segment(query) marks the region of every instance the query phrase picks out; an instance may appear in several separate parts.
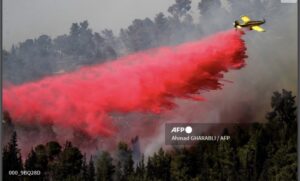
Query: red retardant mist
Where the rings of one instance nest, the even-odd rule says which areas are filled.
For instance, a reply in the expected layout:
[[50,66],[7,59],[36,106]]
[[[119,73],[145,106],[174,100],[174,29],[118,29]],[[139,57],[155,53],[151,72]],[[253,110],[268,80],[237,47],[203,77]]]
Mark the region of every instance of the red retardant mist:
[[9,112],[15,124],[27,125],[44,124],[48,124],[64,127],[73,128],[81,131],[92,137],[113,135],[119,129],[112,123],[112,119],[109,115],[116,112],[124,113],[131,112],[148,112],[157,113],[174,108],[176,106],[173,98],[182,98],[200,100],[199,91],[204,90],[214,90],[222,88],[222,80],[224,73],[232,69],[241,69],[245,64],[245,45],[243,40],[241,39],[243,32],[232,30],[228,30],[197,41],[185,43],[177,46],[167,47],[162,47],[141,52],[122,57],[114,61],[98,65],[82,68],[73,72],[47,77],[41,80],[16,86],[10,86],[3,89],[3,102],[4,110]]

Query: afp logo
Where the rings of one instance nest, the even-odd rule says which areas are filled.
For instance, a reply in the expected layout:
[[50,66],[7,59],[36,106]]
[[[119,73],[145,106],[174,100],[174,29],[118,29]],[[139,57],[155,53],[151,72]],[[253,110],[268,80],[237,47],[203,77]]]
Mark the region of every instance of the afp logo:
[[192,127],[191,126],[188,126],[184,127],[173,127],[171,131],[171,133],[179,133],[186,132],[188,134],[192,133]]

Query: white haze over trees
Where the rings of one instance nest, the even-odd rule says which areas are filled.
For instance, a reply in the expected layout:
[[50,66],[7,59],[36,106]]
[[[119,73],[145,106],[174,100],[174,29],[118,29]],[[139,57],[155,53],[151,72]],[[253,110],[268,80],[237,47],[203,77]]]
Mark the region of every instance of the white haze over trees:
[[[163,12],[157,11],[155,17],[133,19],[130,25],[122,27],[119,32],[104,28],[100,31],[94,31],[94,26],[89,25],[89,19],[71,24],[69,31],[59,36],[41,35],[36,38],[28,39],[3,52],[3,74],[4,84],[19,84],[40,79],[46,76],[57,74],[74,70],[82,66],[102,63],[130,53],[166,45],[173,45],[192,40],[196,40],[207,35],[232,28],[232,23],[242,15],[248,15],[254,19],[266,18],[266,24],[262,26],[268,31],[264,33],[250,32],[244,36],[248,48],[247,53],[249,57],[245,68],[227,75],[226,79],[233,80],[233,84],[225,85],[224,90],[211,92],[203,94],[209,101],[199,103],[179,100],[179,107],[172,112],[161,116],[155,123],[158,129],[152,131],[153,136],[144,140],[140,139],[143,154],[149,155],[163,145],[164,137],[163,124],[167,121],[183,121],[188,120],[194,122],[200,121],[205,122],[246,121],[255,121],[260,119],[268,108],[268,103],[273,91],[284,88],[295,92],[297,85],[297,6],[293,4],[281,4],[279,0],[204,0],[198,1],[184,0],[176,0]],[[47,133],[51,137],[58,135],[67,134],[68,131],[57,128],[38,127],[32,135],[42,135]],[[121,115],[123,120],[130,120],[128,124],[135,124],[143,116],[134,114],[125,116]],[[26,143],[25,132],[27,135],[30,129],[20,130],[21,139],[21,145]],[[121,131],[118,136],[128,140],[137,135],[129,134]],[[40,142],[41,136],[31,136],[32,143]],[[143,124],[139,123],[140,127],[130,127],[132,133],[136,134]],[[199,116],[199,109],[207,114]],[[74,134],[73,140],[80,140],[83,136],[79,134],[80,139],[76,139]],[[94,145],[96,141],[88,141]],[[106,19],[110,21],[108,15]],[[131,138],[122,137],[123,135]]]

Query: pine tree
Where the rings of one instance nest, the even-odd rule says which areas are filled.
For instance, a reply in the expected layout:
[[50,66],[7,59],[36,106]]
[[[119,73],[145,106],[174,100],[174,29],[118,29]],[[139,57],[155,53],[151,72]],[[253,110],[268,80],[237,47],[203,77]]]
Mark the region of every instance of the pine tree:
[[117,161],[116,174],[119,178],[120,175],[120,180],[129,180],[126,178],[128,178],[132,175],[134,170],[133,167],[132,151],[131,150],[126,143],[122,142],[121,141],[118,145],[117,156]]
[[171,176],[171,180],[178,181],[185,180],[189,180],[191,179],[189,175],[188,176],[189,169],[186,161],[187,155],[180,151],[180,152],[173,156],[173,158],[171,162],[171,168],[170,166]]
[[82,181],[89,181],[88,168],[87,162],[86,159],[86,154],[84,154],[82,163],[81,176]]
[[142,155],[142,159],[138,162],[135,172],[135,174],[136,178],[141,180],[143,180],[141,181],[146,180],[146,175],[147,177],[146,172],[146,167],[144,161],[144,155]]
[[296,113],[295,96],[293,96],[291,91],[287,91],[283,89],[281,93],[279,92],[274,92],[272,97],[271,102],[272,111],[267,114],[267,118],[269,121],[266,126],[265,131],[267,135],[266,136],[270,141],[267,145],[266,151],[267,159],[264,164],[260,176],[260,180],[296,180],[297,178],[297,125]]
[[113,159],[112,158],[108,152],[103,152],[97,160],[96,168],[97,172],[97,181],[108,181],[112,180],[114,171],[114,167],[112,163]]
[[95,169],[93,159],[93,157],[91,156],[89,161],[88,168],[89,181],[94,181],[95,179]]
[[168,154],[167,155],[161,147],[158,152],[159,153],[154,153],[154,155],[153,156],[149,158],[148,163],[147,169],[148,171],[148,178],[156,180],[162,179],[163,180],[170,180],[170,169],[171,159]]
[[21,171],[23,167],[22,164],[22,160],[19,148],[18,149],[17,138],[17,133],[14,131],[11,137],[11,139],[9,143],[4,147],[3,152],[3,158],[2,156],[3,162],[3,180],[7,180],[12,181],[19,180],[18,176],[13,176],[9,175],[9,171],[16,171],[20,172]]
[[26,170],[38,170],[37,163],[37,157],[36,152],[32,149],[30,153],[29,153],[27,158],[25,162],[25,166],[24,164]]
[[57,180],[72,179],[79,179],[80,175],[80,172],[82,168],[82,162],[83,156],[78,148],[73,146],[71,142],[67,141],[62,152],[61,152],[59,156],[59,160],[56,165],[55,177]]
[[54,141],[49,141],[51,142],[46,143],[46,151],[48,158],[48,175],[50,180],[55,180],[55,178],[60,176],[61,170],[60,171],[61,165],[59,158],[59,157],[61,153],[61,148],[60,144]]
[[45,145],[39,144],[41,145],[37,145],[34,150],[36,154],[37,160],[36,165],[39,171],[40,170],[42,174],[42,175],[46,175],[48,170],[48,157]]
[[40,155],[37,155],[36,151],[32,149],[30,153],[28,155],[26,160],[25,161],[25,170],[37,171],[37,170],[41,172],[41,175],[37,175],[33,177],[35,178],[27,177],[25,179],[26,181],[29,180],[41,180],[47,178],[48,178],[48,174],[45,173],[48,173],[47,164],[47,162],[43,163],[47,165],[44,165],[45,168],[42,168],[41,163],[42,159],[41,161]]
[[59,143],[55,141],[49,141],[51,142],[46,143],[46,150],[48,157],[49,161],[54,161],[52,160],[58,159],[59,154],[61,153],[61,147]]

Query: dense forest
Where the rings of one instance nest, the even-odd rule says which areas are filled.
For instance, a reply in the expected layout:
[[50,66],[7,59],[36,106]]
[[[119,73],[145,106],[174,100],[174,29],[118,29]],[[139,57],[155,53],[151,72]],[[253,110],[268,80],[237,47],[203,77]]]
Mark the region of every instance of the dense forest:
[[[3,148],[3,157],[4,181],[25,180],[82,181],[108,181],[112,180],[121,181],[186,181],[215,180],[226,181],[246,180],[250,181],[255,180],[282,180],[287,181],[297,180],[297,123],[295,98],[290,91],[283,90],[280,92],[274,92],[271,101],[272,110],[266,114],[266,120],[262,123],[253,123],[247,127],[240,128],[237,124],[236,128],[229,132],[225,128],[224,133],[229,134],[232,138],[228,141],[218,142],[202,141],[188,148],[183,147],[166,150],[160,149],[155,153],[147,158],[142,157],[141,161],[134,163],[132,156],[132,149],[130,145],[124,142],[120,142],[115,155],[112,155],[108,152],[104,151],[99,154],[89,158],[70,142],[68,141],[63,145],[53,141],[35,146],[24,160],[22,158],[17,142],[17,132],[12,133],[10,142]],[[13,176],[9,176],[9,170],[39,170],[41,174],[38,176],[29,176],[25,177]],[[8,115],[5,119],[9,119]]]
[[[33,150],[27,155],[21,155],[21,149],[18,145],[18,130],[14,130],[8,143],[3,146],[3,181],[10,181],[41,181],[99,181],[169,181],[206,181],[215,180],[228,181],[245,180],[249,181],[256,180],[278,180],[288,181],[297,180],[297,124],[295,96],[289,91],[274,92],[271,101],[271,111],[266,114],[266,119],[242,128],[237,125],[234,130],[223,130],[232,137],[229,141],[221,142],[201,142],[188,147],[178,147],[168,150],[160,149],[151,156],[141,158],[139,162],[134,162],[132,145],[125,142],[118,142],[116,154],[104,150],[98,154],[88,156],[71,142],[67,140],[64,144],[53,141],[38,145],[31,145]],[[72,24],[69,33],[52,38],[47,35],[42,35],[36,38],[29,39],[13,46],[10,50],[3,50],[3,76],[4,84],[21,84],[28,81],[33,81],[51,75],[74,70],[82,66],[106,62],[127,54],[164,45],[173,45],[202,37],[210,33],[230,28],[233,17],[238,17],[251,7],[257,11],[252,13],[271,11],[279,12],[276,5],[281,1],[230,0],[229,10],[223,7],[222,0],[203,0],[198,3],[197,9],[199,17],[192,16],[191,9],[191,0],[175,0],[175,3],[168,8],[168,13],[158,13],[155,18],[135,19],[128,27],[121,29],[118,34],[114,34],[112,30],[106,29],[100,32],[93,32],[87,21]],[[19,177],[11,175],[13,170],[36,170],[40,171],[40,175]],[[7,111],[2,119],[4,123],[13,123]],[[224,18],[223,24],[216,20],[216,14]],[[213,23],[213,28],[208,29],[207,22]]]
[[[42,35],[36,38],[30,39],[15,45],[9,50],[3,50],[3,75],[4,83],[20,84],[27,81],[37,80],[45,76],[73,70],[81,66],[95,64],[116,59],[114,58],[134,52],[165,45],[174,45],[186,41],[200,38],[200,37],[222,30],[232,28],[232,20],[240,16],[243,11],[250,8],[256,9],[258,15],[262,12],[274,12],[278,11],[277,1],[271,2],[246,0],[242,2],[238,0],[231,0],[227,2],[227,9],[223,7],[226,5],[221,0],[203,0],[198,3],[197,12],[191,13],[192,4],[191,0],[175,0],[175,3],[168,8],[168,13],[158,13],[154,18],[136,19],[126,28],[121,29],[118,34],[114,34],[112,30],[106,29],[100,32],[93,32],[89,25],[88,21],[72,24],[69,33],[52,38],[47,35]],[[216,15],[221,17],[225,20],[222,22],[216,22]],[[198,13],[198,17],[193,15]],[[211,25],[211,29],[207,24]]]
[[[176,43],[175,41],[182,41],[186,39],[189,35],[183,32],[191,31],[193,26],[192,20],[191,16],[187,13],[191,7],[191,0],[177,0],[175,4],[169,8],[169,12],[173,15],[168,17],[162,13],[157,14],[154,20],[148,18],[142,19],[135,19],[129,27],[120,30],[119,36],[114,35],[113,31],[106,29],[99,33],[92,31],[89,27],[88,21],[84,21],[79,23],[72,23],[69,34],[62,35],[52,39],[47,35],[42,35],[35,39],[29,39],[14,46],[8,51],[3,51],[4,80],[15,84],[38,79],[43,77],[49,75],[75,69],[80,66],[95,64],[114,59],[119,56],[133,52],[155,47],[160,45]],[[181,36],[178,36],[179,29],[182,29]],[[176,40],[175,37],[180,37],[180,40]]]

